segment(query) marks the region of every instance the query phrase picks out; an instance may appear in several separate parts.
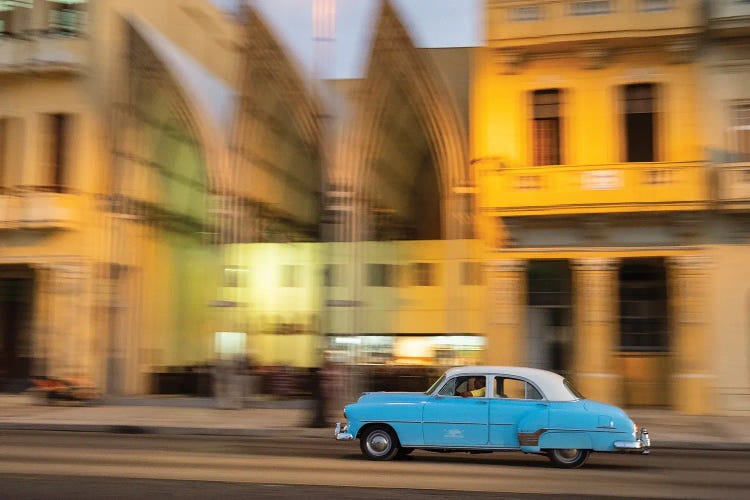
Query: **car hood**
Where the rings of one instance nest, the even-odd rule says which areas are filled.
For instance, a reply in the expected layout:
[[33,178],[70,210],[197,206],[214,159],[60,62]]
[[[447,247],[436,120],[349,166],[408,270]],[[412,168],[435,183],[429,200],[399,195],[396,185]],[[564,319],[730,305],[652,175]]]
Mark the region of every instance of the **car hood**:
[[429,396],[420,392],[374,392],[370,393],[365,393],[359,398],[358,403],[413,403],[425,401]]

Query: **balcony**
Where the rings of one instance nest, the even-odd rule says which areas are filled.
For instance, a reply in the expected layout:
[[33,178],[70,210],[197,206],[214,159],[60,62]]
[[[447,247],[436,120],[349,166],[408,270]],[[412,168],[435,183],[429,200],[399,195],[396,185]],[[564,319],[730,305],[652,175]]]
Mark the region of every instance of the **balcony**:
[[76,74],[84,71],[88,68],[89,53],[88,40],[80,37],[46,34],[41,35],[25,35],[17,37],[0,37],[0,74]]
[[19,198],[1,191],[0,192],[0,230],[9,229],[13,229],[18,227],[20,209]]
[[726,210],[746,210],[750,209],[750,162],[745,163],[725,164],[716,167],[717,177],[717,200],[720,208]]
[[750,1],[734,0],[712,0],[709,4],[708,19],[709,29],[714,36],[745,36],[750,35]]
[[580,166],[505,167],[496,161],[484,160],[480,166],[480,207],[483,212],[497,216],[529,216],[575,214],[694,210],[706,208],[710,202],[706,167],[701,163],[623,163],[604,165]]
[[34,190],[21,190],[9,192],[0,193],[0,229],[71,230],[81,228],[84,223],[83,211],[85,200],[83,196],[68,193],[45,192]]
[[490,0],[488,12],[488,39],[490,47],[503,49],[575,42],[593,42],[597,40],[620,40],[624,42],[640,38],[660,36],[680,36],[698,33],[702,23],[701,0],[526,0],[512,1]]

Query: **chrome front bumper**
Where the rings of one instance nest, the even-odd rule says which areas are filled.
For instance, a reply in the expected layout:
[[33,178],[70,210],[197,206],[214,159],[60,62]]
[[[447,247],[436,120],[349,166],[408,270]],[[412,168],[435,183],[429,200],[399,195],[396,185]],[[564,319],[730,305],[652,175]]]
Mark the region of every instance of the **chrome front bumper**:
[[629,452],[635,452],[643,454],[649,454],[651,444],[649,434],[646,428],[640,430],[637,441],[615,441],[614,446],[618,451]]
[[351,440],[355,438],[351,434],[347,432],[347,424],[342,425],[340,422],[337,422],[335,428],[335,438],[338,440]]

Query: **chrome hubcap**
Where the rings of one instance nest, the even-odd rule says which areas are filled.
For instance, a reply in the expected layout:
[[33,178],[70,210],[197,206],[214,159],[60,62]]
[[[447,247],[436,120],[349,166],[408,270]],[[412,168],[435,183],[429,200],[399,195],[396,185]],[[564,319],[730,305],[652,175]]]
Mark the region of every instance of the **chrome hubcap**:
[[572,462],[576,460],[581,452],[577,449],[562,449],[554,451],[558,458],[562,461],[568,462]]
[[366,445],[368,450],[372,455],[379,456],[387,454],[391,447],[390,436],[384,431],[378,430],[373,432],[368,436]]

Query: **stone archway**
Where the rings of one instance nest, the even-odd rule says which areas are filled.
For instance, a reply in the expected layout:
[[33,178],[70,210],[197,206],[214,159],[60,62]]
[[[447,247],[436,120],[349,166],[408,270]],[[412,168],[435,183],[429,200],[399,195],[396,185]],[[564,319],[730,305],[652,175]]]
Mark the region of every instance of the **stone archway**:
[[143,20],[131,18],[125,20],[125,42],[121,84],[115,102],[112,164],[109,213],[107,218],[108,242],[99,279],[107,283],[108,298],[99,305],[99,322],[109,334],[102,344],[102,372],[109,383],[105,387],[110,393],[139,393],[150,384],[145,375],[151,366],[182,366],[204,360],[207,355],[208,305],[214,294],[211,284],[219,266],[215,247],[211,245],[217,224],[211,212],[214,194],[228,184],[221,138],[186,88],[184,78],[169,55],[174,49],[165,38]]

